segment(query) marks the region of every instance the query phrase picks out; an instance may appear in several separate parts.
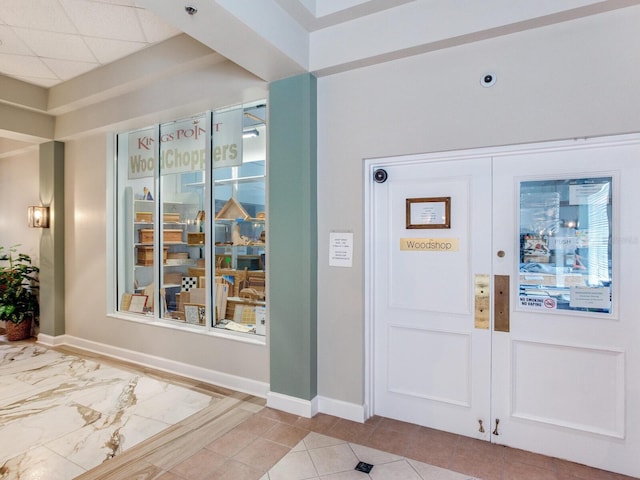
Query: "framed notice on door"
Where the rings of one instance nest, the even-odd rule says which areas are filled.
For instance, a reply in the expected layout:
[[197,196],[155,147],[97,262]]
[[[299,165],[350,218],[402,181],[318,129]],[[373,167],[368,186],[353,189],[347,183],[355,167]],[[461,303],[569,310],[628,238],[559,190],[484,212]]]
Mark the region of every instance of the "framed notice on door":
[[433,197],[431,198],[406,198],[406,229],[450,229],[450,209],[451,197]]
[[611,313],[612,297],[612,197],[612,177],[528,181],[520,182],[520,198],[519,221],[520,231],[519,308],[524,310],[555,311],[567,310],[603,313]]

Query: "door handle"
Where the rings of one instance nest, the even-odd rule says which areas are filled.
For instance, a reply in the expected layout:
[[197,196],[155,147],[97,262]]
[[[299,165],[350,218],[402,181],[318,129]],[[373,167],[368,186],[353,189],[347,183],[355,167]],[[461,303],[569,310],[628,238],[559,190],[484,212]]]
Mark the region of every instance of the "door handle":
[[510,332],[510,320],[509,316],[510,306],[509,299],[510,279],[509,275],[494,275],[494,331],[503,332]]

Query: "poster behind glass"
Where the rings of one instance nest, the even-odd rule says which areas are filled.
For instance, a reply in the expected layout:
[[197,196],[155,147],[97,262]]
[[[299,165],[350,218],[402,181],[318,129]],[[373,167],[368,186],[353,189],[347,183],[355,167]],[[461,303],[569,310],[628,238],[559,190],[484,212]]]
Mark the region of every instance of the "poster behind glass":
[[537,311],[572,311],[612,313],[612,177],[592,178],[528,181],[520,182],[520,234],[519,309]]

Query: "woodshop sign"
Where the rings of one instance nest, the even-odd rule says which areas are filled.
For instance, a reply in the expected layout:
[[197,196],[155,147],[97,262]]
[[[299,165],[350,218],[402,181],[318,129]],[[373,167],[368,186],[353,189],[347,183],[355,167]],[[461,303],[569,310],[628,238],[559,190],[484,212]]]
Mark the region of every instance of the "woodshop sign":
[[[205,170],[207,160],[206,155],[207,130],[204,118],[179,122],[166,127],[161,127],[160,140],[160,171],[162,175]],[[242,108],[214,115],[212,142],[212,150],[213,168],[242,165],[242,127],[243,113]],[[153,177],[156,164],[156,137],[154,127],[129,134],[128,149],[129,156],[128,179]]]
[[459,251],[459,239],[455,238],[400,238],[400,251],[424,251],[447,252],[455,252]]

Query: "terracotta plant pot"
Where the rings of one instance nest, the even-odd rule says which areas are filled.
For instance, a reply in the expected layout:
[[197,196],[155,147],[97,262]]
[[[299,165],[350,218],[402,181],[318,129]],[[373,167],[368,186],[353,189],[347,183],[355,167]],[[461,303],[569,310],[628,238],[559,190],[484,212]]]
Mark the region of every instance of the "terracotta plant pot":
[[8,320],[5,327],[8,341],[17,341],[26,339],[31,336],[31,331],[32,319],[26,319],[22,322],[17,324]]

